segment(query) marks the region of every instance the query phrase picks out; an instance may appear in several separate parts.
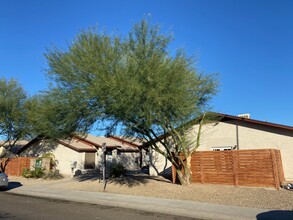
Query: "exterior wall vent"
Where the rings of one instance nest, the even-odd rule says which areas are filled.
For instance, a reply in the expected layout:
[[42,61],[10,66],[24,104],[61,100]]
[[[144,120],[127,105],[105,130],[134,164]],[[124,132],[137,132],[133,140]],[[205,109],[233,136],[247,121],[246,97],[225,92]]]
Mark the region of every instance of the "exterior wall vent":
[[244,114],[239,114],[238,117],[250,119],[250,114],[248,113]]

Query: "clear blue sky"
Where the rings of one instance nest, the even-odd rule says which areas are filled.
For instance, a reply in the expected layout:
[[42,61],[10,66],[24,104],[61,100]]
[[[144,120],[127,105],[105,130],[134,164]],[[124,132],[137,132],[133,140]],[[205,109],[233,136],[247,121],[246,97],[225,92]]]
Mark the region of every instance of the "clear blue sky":
[[172,31],[176,40],[171,44],[172,48],[184,48],[188,54],[198,56],[198,67],[208,73],[220,72],[221,85],[219,94],[212,102],[213,110],[218,112],[235,115],[242,113],[250,113],[253,119],[269,121],[293,126],[293,86],[293,1],[275,0],[208,0],[194,1],[180,0],[176,1],[168,0],[121,0],[117,1],[61,0],[40,1],[0,0],[0,77],[11,78],[16,78],[30,95],[36,94],[40,90],[47,89],[48,82],[45,71],[47,64],[43,54],[52,44],[65,49],[67,45],[80,30],[96,25],[109,33],[117,32],[125,35],[133,25],[147,14],[151,14],[152,22],[160,24],[164,32]]

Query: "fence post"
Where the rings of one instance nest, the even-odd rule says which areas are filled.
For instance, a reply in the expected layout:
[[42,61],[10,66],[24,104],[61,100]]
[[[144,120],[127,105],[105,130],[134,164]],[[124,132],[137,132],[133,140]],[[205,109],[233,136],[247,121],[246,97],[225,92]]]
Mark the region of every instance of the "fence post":
[[21,165],[21,161],[22,159],[21,158],[17,158],[18,160],[17,159],[18,164],[18,168],[17,175],[20,176],[20,170],[21,166],[19,165]]
[[280,183],[281,183],[285,180],[284,175],[282,161],[281,154],[280,150],[275,150],[276,154],[276,158],[278,173]]
[[176,181],[176,170],[173,164],[172,167],[172,181],[175,185]]
[[238,175],[238,171],[237,167],[238,163],[238,159],[237,154],[235,158],[236,151],[234,150],[231,151],[232,155],[232,160],[234,179],[234,185],[237,186],[239,185]]
[[203,178],[203,169],[202,156],[202,152],[198,152],[199,154],[200,168],[200,179],[202,185],[204,181]]
[[272,162],[272,169],[274,177],[275,188],[279,189],[280,187],[280,182],[278,172],[276,160],[275,150],[271,149],[270,150]]

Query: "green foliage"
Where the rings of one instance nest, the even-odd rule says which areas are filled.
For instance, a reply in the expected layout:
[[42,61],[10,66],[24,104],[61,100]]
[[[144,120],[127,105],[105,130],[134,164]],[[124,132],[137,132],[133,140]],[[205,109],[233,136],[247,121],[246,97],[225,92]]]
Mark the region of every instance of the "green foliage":
[[53,102],[65,103],[68,108],[63,108],[63,112],[67,110],[60,121],[65,121],[63,129],[58,129],[58,121],[56,128],[59,134],[62,130],[69,131],[87,131],[96,120],[113,121],[108,128],[109,133],[120,123],[126,133],[135,133],[141,135],[152,135],[150,129],[158,133],[163,133],[168,125],[177,126],[198,116],[205,108],[209,99],[215,94],[218,83],[214,75],[205,75],[197,71],[191,58],[187,57],[184,52],[180,51],[173,57],[167,50],[172,37],[161,34],[157,26],[151,26],[148,21],[143,20],[135,25],[128,38],[111,37],[104,34],[98,34],[91,30],[80,33],[66,51],[62,51],[55,48],[47,52],[46,57],[50,67],[48,73],[57,85],[49,94]]
[[29,168],[25,168],[24,170],[23,168],[22,176],[26,178],[30,178],[31,177],[31,173]]
[[28,178],[42,178],[44,175],[45,174],[43,169],[39,167],[36,167],[32,170],[31,170],[27,168],[24,169],[22,175],[23,177]]
[[40,158],[39,156],[40,159],[45,158],[49,158],[50,160],[50,169],[51,169],[55,170],[57,165],[57,160],[56,162],[55,155],[52,153],[47,153],[43,154]]
[[126,174],[126,170],[124,166],[120,163],[116,164],[114,164],[111,169],[110,172],[110,176],[116,178],[122,176],[124,176]]
[[[55,86],[42,99],[41,105],[47,106],[46,101],[50,100],[49,107],[43,107],[49,111],[44,120],[38,119],[48,130],[44,129],[49,135],[58,137],[65,136],[77,131],[86,132],[98,121],[107,122],[105,128],[109,134],[119,130],[125,135],[132,135],[139,136],[149,141],[154,149],[169,159],[177,169],[182,170],[178,162],[178,151],[183,151],[184,155],[200,146],[197,142],[191,150],[185,134],[192,124],[187,122],[195,119],[207,109],[209,100],[217,93],[218,81],[215,75],[201,73],[194,67],[194,60],[186,55],[182,49],[174,53],[169,51],[169,45],[172,39],[170,35],[163,35],[158,26],[152,26],[148,20],[144,19],[137,23],[129,33],[127,38],[104,34],[100,34],[91,29],[80,33],[69,46],[68,50],[64,51],[54,48],[46,53],[49,67],[48,74],[54,81]],[[166,151],[161,150],[156,143],[160,135],[160,142]],[[56,125],[52,124],[56,121]]]
[[1,138],[4,138],[4,144],[8,144],[8,148],[13,146],[17,140],[25,137],[28,133],[28,128],[26,114],[26,107],[27,97],[25,92],[16,80],[13,79],[9,80],[4,79],[0,79],[0,134]]
[[31,99],[29,104],[30,108],[28,115],[29,123],[33,125],[31,129],[32,134],[54,140],[62,138],[68,138],[72,133],[72,131],[77,131],[80,124],[79,122],[81,117],[79,114],[83,111],[79,108],[79,104],[74,107],[74,100],[68,102],[63,100],[72,100],[65,97],[63,98],[61,97],[66,95],[61,93],[57,90],[53,90],[49,92],[42,95],[36,96]]

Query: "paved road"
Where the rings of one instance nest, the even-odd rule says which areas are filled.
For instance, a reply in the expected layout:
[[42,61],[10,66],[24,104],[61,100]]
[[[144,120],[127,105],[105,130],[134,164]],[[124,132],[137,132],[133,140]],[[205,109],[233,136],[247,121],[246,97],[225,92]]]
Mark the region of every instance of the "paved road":
[[92,219],[99,219],[108,220],[112,219],[127,220],[135,219],[144,220],[154,219],[159,220],[182,220],[191,220],[192,218],[181,217],[169,215],[122,208],[105,206],[90,204],[57,200],[32,197],[10,194],[4,192],[0,192],[1,205],[0,206],[0,219],[11,219],[32,220],[36,219],[47,220],[56,219],[54,220],[62,219],[66,220],[67,219],[74,220],[85,219],[89,220]]

